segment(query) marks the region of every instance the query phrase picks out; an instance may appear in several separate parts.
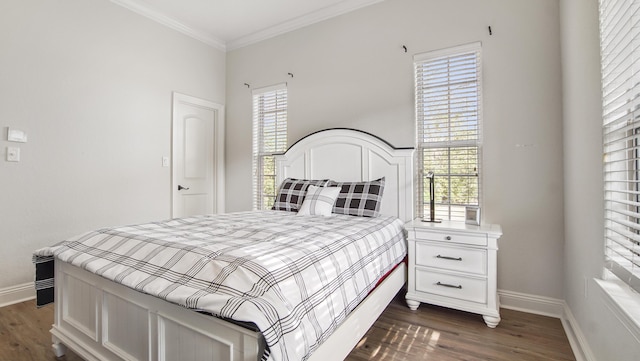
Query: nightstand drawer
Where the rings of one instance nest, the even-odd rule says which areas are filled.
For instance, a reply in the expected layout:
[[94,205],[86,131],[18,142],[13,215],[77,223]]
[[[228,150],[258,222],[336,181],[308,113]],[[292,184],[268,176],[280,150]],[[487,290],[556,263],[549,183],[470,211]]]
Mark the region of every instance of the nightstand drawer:
[[454,243],[474,245],[483,246],[487,246],[487,234],[458,233],[454,232],[434,232],[426,229],[418,228],[414,228],[415,236],[416,239],[424,240],[439,241]]
[[424,266],[447,270],[457,271],[482,275],[486,275],[486,250],[454,247],[449,247],[444,245],[415,242],[415,265]]
[[469,301],[480,303],[487,303],[487,280],[471,278],[434,272],[430,270],[415,268],[416,291],[428,293]]

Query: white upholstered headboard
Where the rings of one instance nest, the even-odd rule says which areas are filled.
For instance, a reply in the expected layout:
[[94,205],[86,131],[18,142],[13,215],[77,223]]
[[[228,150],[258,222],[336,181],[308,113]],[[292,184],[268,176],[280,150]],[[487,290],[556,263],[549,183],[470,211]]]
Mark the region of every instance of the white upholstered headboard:
[[413,219],[413,148],[395,148],[385,141],[368,133],[359,130],[339,128],[319,131],[306,136],[295,143],[283,154],[276,156],[276,165],[277,183],[280,184],[287,177],[303,179],[331,179],[339,182],[350,181],[367,181],[385,177],[386,182],[380,210],[381,214],[396,216],[405,222]]

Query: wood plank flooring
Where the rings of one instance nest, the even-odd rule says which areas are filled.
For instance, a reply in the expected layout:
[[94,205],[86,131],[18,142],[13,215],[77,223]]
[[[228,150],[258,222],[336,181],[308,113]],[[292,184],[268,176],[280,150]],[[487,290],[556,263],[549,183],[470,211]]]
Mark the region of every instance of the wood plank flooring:
[[[502,321],[495,330],[486,327],[481,316],[434,306],[422,304],[417,311],[410,311],[404,302],[404,291],[401,291],[345,361],[382,360],[432,360],[436,361],[483,360],[507,361],[520,360],[575,360],[559,319],[501,309]],[[71,352],[60,359],[56,359],[51,349],[50,327],[53,321],[53,304],[37,310],[34,300],[0,308],[0,361],[62,360],[69,361],[83,360]]]
[[410,311],[403,300],[405,292],[401,291],[387,308],[345,361],[382,360],[435,360],[439,361],[480,360],[510,361],[575,360],[569,342],[559,319],[504,309],[501,309],[502,322],[494,329],[488,328],[480,315],[463,312],[425,304],[421,304],[417,311]]
[[0,308],[0,361],[34,361],[51,360],[82,361],[81,358],[73,354],[57,359],[55,357],[51,348],[51,336],[49,331],[53,322],[53,304],[37,309],[35,305],[35,300],[32,300]]

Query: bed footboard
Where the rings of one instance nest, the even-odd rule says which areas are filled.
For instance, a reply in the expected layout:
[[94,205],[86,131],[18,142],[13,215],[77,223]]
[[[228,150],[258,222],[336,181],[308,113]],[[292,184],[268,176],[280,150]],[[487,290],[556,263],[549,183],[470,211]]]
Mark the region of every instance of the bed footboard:
[[260,333],[205,315],[130,289],[66,263],[56,261],[55,318],[52,333],[54,354],[59,357],[63,355],[68,347],[87,360],[190,360],[258,361],[264,349],[264,340]]
[[[175,360],[196,361],[206,360],[225,361],[255,361],[260,359],[265,347],[264,338],[259,333],[219,319],[199,313],[148,295],[140,293],[66,263],[56,261],[55,320],[51,330],[54,354],[59,357],[65,354],[67,347],[88,361],[142,360],[165,361]],[[312,355],[311,360],[338,360],[345,358],[406,282],[406,268],[403,262],[351,313],[335,333]]]

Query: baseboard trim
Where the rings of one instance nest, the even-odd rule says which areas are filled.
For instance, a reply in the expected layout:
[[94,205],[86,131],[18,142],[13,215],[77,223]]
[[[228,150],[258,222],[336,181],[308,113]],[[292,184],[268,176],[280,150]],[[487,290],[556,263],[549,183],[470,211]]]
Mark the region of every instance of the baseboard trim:
[[503,290],[498,290],[500,301],[500,307],[503,308],[546,316],[557,318],[562,318],[564,311],[564,302],[563,300],[546,297],[538,296]]
[[561,319],[564,329],[577,361],[596,361],[596,359],[593,355],[584,335],[581,330],[568,305],[564,301],[564,313]]
[[30,300],[35,298],[35,287],[33,282],[26,283],[10,287],[0,289],[0,307],[2,307]]
[[577,322],[573,316],[568,306],[564,300],[557,299],[521,293],[503,290],[498,291],[501,303],[499,307],[513,310],[552,317],[560,319],[575,357],[577,361],[595,361],[587,342]]

